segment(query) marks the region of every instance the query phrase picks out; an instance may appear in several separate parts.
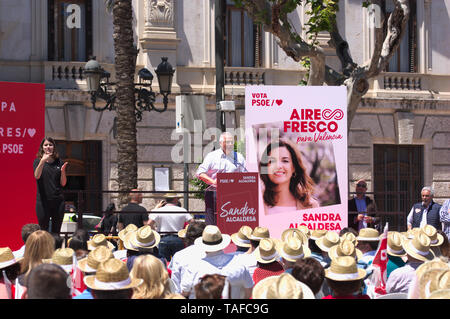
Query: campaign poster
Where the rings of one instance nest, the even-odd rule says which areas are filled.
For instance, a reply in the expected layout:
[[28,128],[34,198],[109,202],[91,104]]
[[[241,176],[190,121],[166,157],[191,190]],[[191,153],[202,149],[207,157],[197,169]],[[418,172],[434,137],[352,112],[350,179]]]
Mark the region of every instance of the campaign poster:
[[247,225],[254,228],[258,225],[258,192],[259,194],[258,181],[259,178],[257,173],[244,173],[217,173],[217,198],[216,202],[217,208],[217,225],[222,233],[230,235],[239,231],[242,226]]
[[35,208],[36,198],[36,181],[33,175],[33,163],[39,148],[40,143],[45,133],[45,84],[0,82],[0,174],[1,178],[0,189],[1,198],[0,207],[0,242],[2,247],[8,246],[13,250],[19,249],[23,244],[21,236],[21,229],[24,224],[31,223],[37,223]]
[[347,92],[345,86],[247,86],[245,96],[246,161],[248,172],[258,172],[259,182],[259,226],[269,227],[271,237],[279,238],[283,230],[306,225],[310,230],[323,229],[338,232],[347,225],[347,183],[348,179],[347,164]]

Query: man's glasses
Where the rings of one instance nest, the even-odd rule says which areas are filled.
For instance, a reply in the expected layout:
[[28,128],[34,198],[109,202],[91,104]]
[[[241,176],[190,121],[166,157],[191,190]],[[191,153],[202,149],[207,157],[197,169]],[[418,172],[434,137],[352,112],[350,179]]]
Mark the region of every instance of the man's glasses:
[[366,186],[366,184],[359,184],[355,185],[358,187],[362,187],[365,188]]

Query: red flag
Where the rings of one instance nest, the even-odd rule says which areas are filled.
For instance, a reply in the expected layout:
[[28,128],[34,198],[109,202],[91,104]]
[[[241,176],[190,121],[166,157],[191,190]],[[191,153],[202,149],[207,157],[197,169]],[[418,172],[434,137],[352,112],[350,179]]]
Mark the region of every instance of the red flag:
[[376,283],[374,290],[375,293],[382,295],[386,294],[387,269],[388,258],[387,253],[387,242],[388,226],[387,222],[382,235],[379,246],[374,258],[372,264],[374,268],[378,268],[378,271],[374,271],[373,276],[377,276],[379,278],[374,278]]

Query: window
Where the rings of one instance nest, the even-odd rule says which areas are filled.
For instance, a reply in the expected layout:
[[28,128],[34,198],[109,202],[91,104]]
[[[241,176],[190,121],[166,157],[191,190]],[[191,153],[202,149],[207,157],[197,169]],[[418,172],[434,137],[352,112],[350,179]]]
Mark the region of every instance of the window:
[[241,8],[235,8],[233,0],[227,0],[224,35],[225,33],[225,65],[235,67],[259,67],[261,64],[261,27],[254,24],[245,11]]
[[92,55],[92,0],[48,0],[48,61],[87,61],[88,57]]
[[[418,72],[417,51],[417,23],[416,4],[416,0],[409,0],[410,10],[410,14],[406,30],[399,47],[396,53],[391,58],[386,70],[388,72]],[[382,8],[387,22],[387,18],[395,7],[392,0],[382,1]]]
[[415,146],[411,145],[407,146],[399,145],[374,145],[374,196],[379,212],[395,212],[400,214],[397,216],[393,215],[390,221],[388,217],[389,225],[389,229],[406,229],[406,217],[414,203],[420,201],[420,192],[423,185],[423,146]]

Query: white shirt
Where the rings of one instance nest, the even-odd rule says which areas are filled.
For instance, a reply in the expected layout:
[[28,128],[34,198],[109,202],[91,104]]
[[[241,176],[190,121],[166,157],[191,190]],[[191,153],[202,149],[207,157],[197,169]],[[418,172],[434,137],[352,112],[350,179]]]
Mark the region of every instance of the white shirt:
[[190,264],[182,278],[180,287],[182,292],[190,292],[189,299],[195,299],[195,290],[194,286],[199,282],[200,278],[207,274],[220,274],[226,276],[230,286],[230,299],[243,299],[245,294],[244,288],[252,288],[254,284],[247,268],[241,264],[236,262],[236,256],[219,251],[214,253],[208,253],[208,255],[194,264]]
[[175,290],[177,293],[181,293],[180,287],[181,279],[185,276],[184,274],[189,265],[196,265],[198,261],[206,256],[205,252],[194,245],[191,245],[179,251],[174,254],[168,267],[172,271],[171,278],[175,286]]
[[[427,225],[427,215],[428,209],[430,205],[428,205],[423,211],[422,217],[419,228],[421,228]],[[415,210],[414,205],[407,216],[407,222],[408,226],[412,226],[413,220],[414,208]],[[422,204],[423,206],[423,203]]]
[[[149,214],[149,219],[155,221],[157,228],[157,232],[177,232],[184,228],[185,223],[193,219],[192,215],[188,213],[186,209],[178,206],[170,205],[166,205],[166,206],[152,210]],[[158,214],[158,212],[165,212],[178,211],[181,213],[168,213]]]
[[[207,154],[202,164],[198,168],[196,174],[198,176],[203,173],[213,179],[217,179],[217,173],[245,172],[247,171],[245,167],[245,160],[242,154],[233,151],[226,155],[222,149],[218,149]],[[236,162],[235,164],[234,154],[236,154]]]
[[257,266],[257,261],[254,254],[255,252],[254,250],[252,253],[248,254],[247,253],[241,254],[236,255],[236,262],[241,264],[245,266],[248,270],[252,278],[253,278],[253,274],[258,265]]

